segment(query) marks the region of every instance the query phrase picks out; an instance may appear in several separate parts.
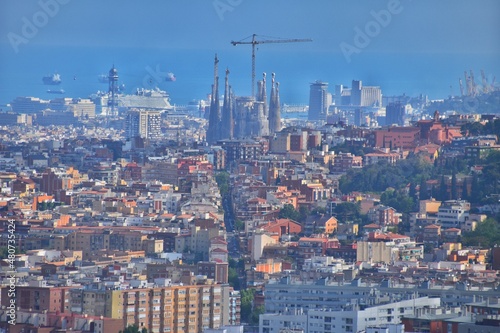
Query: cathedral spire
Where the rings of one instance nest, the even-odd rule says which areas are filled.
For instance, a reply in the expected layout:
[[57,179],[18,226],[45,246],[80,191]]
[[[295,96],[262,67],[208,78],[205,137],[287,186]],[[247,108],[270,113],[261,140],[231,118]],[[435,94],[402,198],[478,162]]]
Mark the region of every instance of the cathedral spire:
[[281,129],[281,122],[279,90],[279,83],[275,81],[275,73],[272,73],[271,92],[269,111],[269,124],[270,134],[274,134],[275,132],[279,132]]
[[218,72],[218,65],[219,61],[216,53],[215,55],[214,64],[214,82],[212,86],[212,92],[210,109],[208,129],[207,132],[207,142],[211,144],[215,143],[219,138],[219,127],[220,117],[219,94],[218,79],[219,81]]
[[220,134],[222,139],[233,139],[233,117],[231,89],[229,85],[229,73],[230,73],[229,69],[226,69],[224,99],[222,111],[221,127]]

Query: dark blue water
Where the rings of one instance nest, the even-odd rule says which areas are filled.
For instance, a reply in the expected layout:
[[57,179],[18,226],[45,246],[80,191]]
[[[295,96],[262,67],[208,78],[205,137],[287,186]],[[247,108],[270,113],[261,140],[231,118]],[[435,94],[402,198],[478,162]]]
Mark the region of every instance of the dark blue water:
[[[124,84],[129,93],[140,87],[150,88],[157,85],[170,93],[172,104],[185,104],[194,99],[203,99],[210,92],[213,79],[213,59],[215,50],[169,50],[163,49],[58,47],[46,48],[26,44],[17,54],[6,48],[0,55],[0,104],[10,103],[16,96],[33,96],[47,99],[58,97],[87,97],[98,90],[107,90],[107,85],[98,82],[98,75],[107,73],[113,64],[118,70],[120,83]],[[277,79],[280,83],[281,102],[291,104],[308,104],[309,83],[318,80],[329,81],[331,93],[335,84],[350,85],[352,79],[361,79],[364,85],[380,85],[384,95],[396,95],[405,93],[409,95],[426,94],[431,98],[446,98],[450,93],[459,94],[458,77],[463,78],[463,70],[474,69],[477,83],[481,83],[480,69],[484,69],[491,83],[493,75],[500,74],[500,63],[495,55],[459,54],[400,54],[363,52],[353,56],[353,61],[348,64],[340,53],[323,53],[303,51],[299,53],[285,53],[266,48],[257,52],[257,79],[261,78],[263,71],[267,72],[269,81],[271,72],[276,72]],[[230,68],[230,81],[236,95],[248,95],[250,91],[250,48],[236,47],[219,53],[219,72],[221,89],[223,89],[225,67]],[[60,86],[43,86],[42,77],[55,72],[61,75],[63,81]],[[177,79],[174,83],[160,80],[165,72],[173,72]],[[46,89],[65,89],[65,95],[47,94]],[[160,73],[155,75],[157,68]]]

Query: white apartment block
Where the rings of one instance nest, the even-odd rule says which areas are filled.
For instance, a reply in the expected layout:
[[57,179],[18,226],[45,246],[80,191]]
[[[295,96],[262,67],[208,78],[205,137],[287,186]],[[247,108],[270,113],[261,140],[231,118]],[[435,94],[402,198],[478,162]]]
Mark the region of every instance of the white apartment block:
[[439,208],[437,216],[438,223],[442,226],[443,229],[450,228],[456,228],[460,229],[465,228],[469,219],[470,203],[466,201],[462,200],[451,200],[443,202]]
[[364,308],[354,304],[346,304],[344,308],[340,310],[333,310],[327,307],[320,309],[310,309],[304,314],[297,312],[290,314],[264,314],[260,316],[259,323],[259,333],[278,333],[282,328],[303,329],[305,333],[315,333],[358,332],[366,330],[369,327],[386,327],[393,324],[400,324],[403,316],[418,314],[424,308],[435,308],[440,307],[440,298],[421,297],[402,301],[373,306]]

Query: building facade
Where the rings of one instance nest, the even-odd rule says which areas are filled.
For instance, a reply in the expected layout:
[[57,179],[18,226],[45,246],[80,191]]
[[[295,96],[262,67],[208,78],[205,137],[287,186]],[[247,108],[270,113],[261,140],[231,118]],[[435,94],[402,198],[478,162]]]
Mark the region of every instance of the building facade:
[[128,138],[139,137],[147,139],[158,139],[161,135],[161,115],[160,111],[156,111],[139,109],[133,109],[128,112],[126,120],[126,135]]
[[329,99],[328,86],[328,82],[317,81],[310,85],[309,109],[308,118],[310,120],[325,120],[326,118],[328,108],[330,103],[331,97]]

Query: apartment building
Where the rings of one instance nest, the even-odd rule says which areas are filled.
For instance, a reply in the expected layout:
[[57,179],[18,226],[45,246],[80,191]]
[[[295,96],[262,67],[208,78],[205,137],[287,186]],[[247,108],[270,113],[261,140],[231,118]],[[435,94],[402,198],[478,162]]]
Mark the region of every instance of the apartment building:
[[461,229],[466,226],[467,222],[469,219],[470,203],[466,201],[462,200],[451,200],[447,201],[444,201],[439,208],[437,216],[438,222],[441,225],[443,229],[452,228],[457,228]]
[[161,247],[161,245],[159,244],[148,242],[147,236],[139,232],[128,231],[120,232],[113,232],[103,229],[98,229],[94,230],[88,229],[76,231],[66,236],[66,248],[70,250],[81,250],[83,253],[83,259],[85,260],[89,258],[100,250],[119,250],[123,251],[127,250],[132,251],[143,251],[156,252],[156,246]]
[[438,308],[440,305],[440,300],[436,298],[422,297],[377,305],[369,305],[366,307],[361,307],[357,305],[346,305],[346,309],[336,310],[327,307],[319,309],[310,309],[304,312],[296,311],[291,315],[275,314],[265,314],[260,317],[259,328],[259,333],[268,333],[281,332],[282,329],[302,329],[305,333],[362,332],[368,327],[375,327],[401,323],[401,319],[406,315],[412,315],[425,308]]
[[228,285],[212,284],[201,284],[199,285],[176,285],[158,286],[151,288],[143,288],[120,290],[80,289],[71,291],[71,308],[73,312],[93,316],[102,316],[122,320],[124,328],[130,325],[137,325],[140,329],[145,328],[151,333],[168,332],[176,333],[181,332],[200,332],[209,328],[216,328],[239,320],[239,298]]
[[[70,298],[70,287],[50,287],[44,286],[44,281],[40,281],[41,286],[16,286],[16,300],[17,298],[16,306],[20,309],[27,310],[31,309],[35,311],[64,312],[69,312],[70,310],[69,306]],[[1,290],[1,303],[2,307],[8,307],[9,305],[10,297],[8,297],[9,289],[10,288],[4,287]]]
[[347,303],[373,306],[390,302],[397,302],[405,300],[409,297],[433,297],[441,299],[441,305],[453,307],[462,306],[473,301],[478,302],[490,297],[493,290],[489,288],[484,288],[480,290],[476,287],[471,289],[461,282],[454,286],[438,286],[434,287],[432,283],[425,282],[417,286],[412,286],[396,284],[389,280],[385,280],[378,284],[363,283],[360,279],[354,279],[350,284],[336,283],[330,282],[326,279],[320,279],[314,284],[295,283],[291,277],[285,277],[278,281],[274,281],[265,285],[265,307],[266,313],[284,313],[289,310],[296,309],[303,309],[303,310],[328,308],[334,311],[341,310]]

